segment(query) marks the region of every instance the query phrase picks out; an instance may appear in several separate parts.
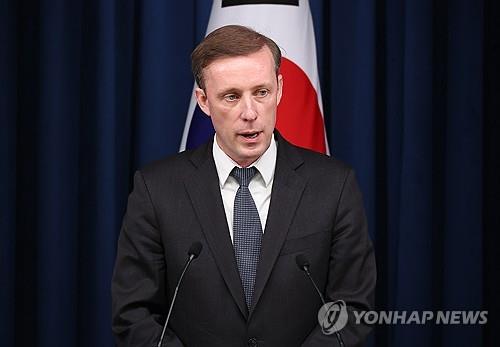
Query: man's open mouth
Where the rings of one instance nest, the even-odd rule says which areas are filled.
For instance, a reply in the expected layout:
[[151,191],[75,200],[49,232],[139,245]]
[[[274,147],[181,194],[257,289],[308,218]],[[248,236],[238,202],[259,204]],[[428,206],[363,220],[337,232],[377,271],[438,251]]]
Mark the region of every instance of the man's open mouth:
[[248,139],[253,139],[257,137],[259,133],[260,132],[252,132],[254,133],[250,133],[240,134],[243,136]]

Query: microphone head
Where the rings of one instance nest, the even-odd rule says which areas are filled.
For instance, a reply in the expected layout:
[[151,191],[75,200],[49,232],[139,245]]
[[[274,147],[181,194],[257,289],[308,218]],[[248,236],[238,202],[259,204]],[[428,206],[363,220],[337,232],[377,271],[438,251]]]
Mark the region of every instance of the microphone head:
[[198,257],[201,252],[202,248],[202,244],[200,242],[196,241],[191,246],[188,251],[188,255],[191,256],[193,256],[193,259]]
[[310,266],[309,262],[304,254],[298,254],[296,257],[296,262],[299,269],[303,271]]

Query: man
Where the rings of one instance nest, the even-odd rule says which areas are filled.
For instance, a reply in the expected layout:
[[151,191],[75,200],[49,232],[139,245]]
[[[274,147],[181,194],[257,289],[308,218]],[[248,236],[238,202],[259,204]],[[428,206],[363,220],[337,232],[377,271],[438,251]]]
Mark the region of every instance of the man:
[[[192,53],[193,73],[197,82],[196,96],[199,106],[212,120],[216,133],[213,142],[155,163],[137,172],[120,236],[112,287],[113,303],[113,330],[119,346],[151,346],[157,343],[176,284],[187,257],[187,251],[194,242],[202,243],[202,251],[185,276],[170,319],[166,346],[334,346],[338,343],[335,334],[327,335],[322,332],[317,317],[322,303],[311,282],[297,264],[296,256],[301,255],[308,261],[311,274],[327,301],[344,300],[349,309],[368,310],[372,308],[376,274],[373,251],[368,235],[361,195],[351,169],[337,160],[290,145],[274,128],[284,81],[279,72],[281,52],[274,42],[250,29],[234,25],[221,28],[208,35]],[[368,327],[355,323],[351,313],[347,326],[340,332],[346,346],[360,345],[369,331]]]

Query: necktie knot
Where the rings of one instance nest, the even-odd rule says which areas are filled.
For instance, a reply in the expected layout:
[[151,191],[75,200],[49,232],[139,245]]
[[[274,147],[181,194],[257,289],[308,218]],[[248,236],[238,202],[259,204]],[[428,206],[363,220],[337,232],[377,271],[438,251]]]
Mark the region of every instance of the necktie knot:
[[242,168],[234,167],[232,171],[231,172],[231,176],[232,176],[237,180],[241,187],[242,186],[248,187],[248,185],[251,180],[255,175],[257,173],[257,169],[254,167],[246,168]]

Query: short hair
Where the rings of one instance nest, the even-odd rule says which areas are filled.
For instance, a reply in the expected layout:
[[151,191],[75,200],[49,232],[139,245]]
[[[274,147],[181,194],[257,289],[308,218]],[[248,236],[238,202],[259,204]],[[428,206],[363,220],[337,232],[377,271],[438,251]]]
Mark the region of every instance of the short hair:
[[281,52],[279,47],[274,41],[250,28],[239,25],[228,25],[217,29],[206,36],[197,46],[191,54],[192,72],[196,82],[200,88],[205,89],[203,74],[203,69],[219,58],[229,57],[244,56],[257,52],[266,46],[270,49],[274,60],[276,74],[278,74],[281,61]]

